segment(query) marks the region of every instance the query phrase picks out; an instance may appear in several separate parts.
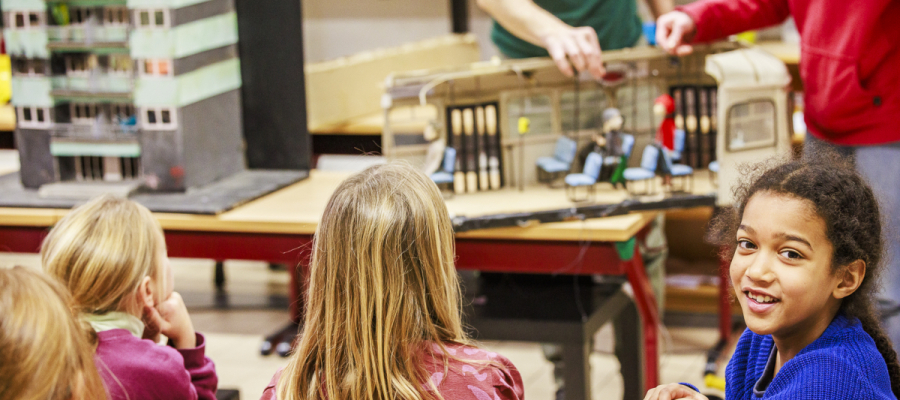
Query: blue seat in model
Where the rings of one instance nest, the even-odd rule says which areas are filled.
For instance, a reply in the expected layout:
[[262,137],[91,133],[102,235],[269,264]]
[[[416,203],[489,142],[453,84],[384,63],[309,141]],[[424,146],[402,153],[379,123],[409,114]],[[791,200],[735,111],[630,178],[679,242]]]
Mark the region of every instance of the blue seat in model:
[[[577,143],[568,137],[560,137],[557,142],[554,153],[552,157],[540,157],[536,162],[539,180],[547,180],[558,174],[568,172],[575,157],[577,149]],[[548,176],[548,179],[541,179],[543,175]]]
[[672,156],[673,161],[677,162],[681,161],[685,146],[686,136],[686,132],[682,129],[676,129],[674,133],[674,148]]
[[693,183],[693,169],[689,166],[682,164],[674,164],[671,156],[667,152],[663,151],[663,158],[673,178],[682,177],[686,178],[684,184],[682,188],[685,192],[690,190],[689,185]]
[[[603,161],[601,155],[595,152],[591,152],[585,160],[585,165],[582,173],[570,174],[565,177],[565,181],[567,192],[571,201],[581,201],[593,199],[594,185],[596,184],[601,171]],[[588,186],[588,197],[579,200],[576,195],[576,187]]]
[[443,165],[442,169],[434,173],[430,176],[437,185],[448,184],[452,187],[454,178],[453,177],[455,171],[456,155],[456,150],[451,147],[447,147],[444,152]]
[[622,145],[626,158],[630,158],[634,147],[635,139],[633,135],[627,134],[622,134]]
[[[626,182],[630,182],[652,180],[655,176],[659,154],[659,148],[648,144],[643,150],[640,165],[640,167],[626,168],[623,175]],[[650,184],[648,183],[646,192],[650,194]]]

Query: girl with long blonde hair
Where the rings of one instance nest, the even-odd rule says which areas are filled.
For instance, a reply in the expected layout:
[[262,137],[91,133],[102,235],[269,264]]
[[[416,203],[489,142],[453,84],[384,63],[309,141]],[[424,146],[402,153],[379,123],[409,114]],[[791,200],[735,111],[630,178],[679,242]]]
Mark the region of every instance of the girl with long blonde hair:
[[33,400],[106,400],[105,388],[93,361],[93,344],[96,338],[73,316],[71,299],[66,290],[58,282],[37,272],[16,267],[11,269],[0,269],[0,399]]
[[[60,281],[70,292],[80,318],[91,326],[98,338],[95,359],[111,400],[172,399],[215,399],[217,379],[213,363],[205,355],[204,336],[195,332],[181,296],[175,291],[171,268],[168,262],[163,231],[148,209],[132,201],[107,195],[97,198],[75,209],[59,221],[44,240],[41,250],[42,264],[45,271]],[[160,333],[170,339],[167,346],[157,344]]]
[[276,374],[261,399],[301,400],[326,399],[368,400],[471,399],[521,399],[524,393],[521,377],[509,359],[473,346],[463,330],[460,314],[460,288],[454,262],[454,237],[448,212],[436,185],[422,173],[405,164],[393,163],[372,167],[347,179],[339,186],[330,199],[314,239],[304,325],[288,367]]

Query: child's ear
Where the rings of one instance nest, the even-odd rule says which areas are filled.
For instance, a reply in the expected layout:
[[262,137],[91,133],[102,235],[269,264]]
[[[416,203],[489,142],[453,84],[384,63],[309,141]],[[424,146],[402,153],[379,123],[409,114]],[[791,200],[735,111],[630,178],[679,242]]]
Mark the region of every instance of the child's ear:
[[138,293],[138,300],[141,307],[147,306],[148,307],[156,307],[153,289],[153,285],[151,285],[151,277],[144,277],[141,282],[139,286]]
[[838,283],[833,292],[834,297],[838,299],[842,299],[851,295],[858,289],[865,277],[866,271],[866,263],[862,260],[856,260],[839,270],[840,278],[841,279]]

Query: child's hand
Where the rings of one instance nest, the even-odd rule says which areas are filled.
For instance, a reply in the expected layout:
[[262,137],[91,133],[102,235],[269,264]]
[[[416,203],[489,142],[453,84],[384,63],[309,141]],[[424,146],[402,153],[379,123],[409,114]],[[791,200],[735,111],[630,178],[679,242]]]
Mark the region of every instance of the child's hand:
[[688,387],[677,383],[662,385],[648,391],[644,399],[645,400],[671,400],[680,399],[703,400],[708,400],[708,398]]
[[176,292],[172,292],[172,294],[155,308],[151,307],[145,307],[145,316],[147,328],[151,331],[157,331],[172,340],[176,348],[181,349],[196,348],[196,335],[185,305],[181,296]]

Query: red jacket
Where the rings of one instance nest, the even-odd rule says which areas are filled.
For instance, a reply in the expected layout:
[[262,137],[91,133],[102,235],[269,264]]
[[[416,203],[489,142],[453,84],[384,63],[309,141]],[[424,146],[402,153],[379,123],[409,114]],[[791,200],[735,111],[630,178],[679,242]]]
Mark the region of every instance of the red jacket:
[[661,145],[670,151],[674,151],[674,140],[675,124],[674,119],[670,117],[666,117],[662,122],[657,132],[656,141],[660,142]]
[[[445,343],[449,356],[448,368],[445,368],[442,360],[431,357],[431,352],[425,352],[425,367],[429,374],[430,380],[444,399],[500,400],[522,400],[524,396],[524,385],[520,374],[515,366],[504,356],[483,349],[452,343]],[[277,400],[277,385],[282,373],[280,369],[265,389],[260,400]],[[441,354],[440,346],[432,344],[434,354]],[[429,384],[423,382],[423,386],[430,391]]]
[[695,42],[713,41],[733,34],[781,23],[789,16],[793,15],[801,38],[800,74],[804,84],[805,117],[809,132],[815,136],[839,145],[873,145],[900,141],[900,0],[701,0],[678,9],[692,16],[697,26]]

